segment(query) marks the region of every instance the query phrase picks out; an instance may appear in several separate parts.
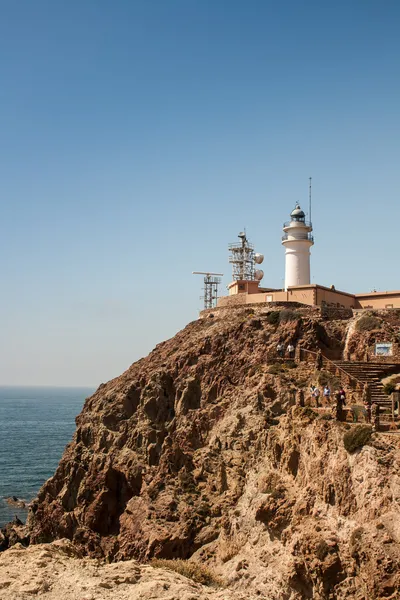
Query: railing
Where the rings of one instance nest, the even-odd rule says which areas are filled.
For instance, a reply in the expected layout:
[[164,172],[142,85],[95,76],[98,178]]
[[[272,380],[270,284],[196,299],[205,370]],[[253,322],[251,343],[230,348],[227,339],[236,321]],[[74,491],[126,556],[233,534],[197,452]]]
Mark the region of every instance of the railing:
[[[340,367],[333,361],[322,355],[322,365],[326,367],[326,369],[332,373],[337,376],[343,377],[351,385],[358,391],[362,391],[364,386],[364,382],[363,382],[347,371]],[[303,360],[304,355],[306,354],[312,357],[315,362],[317,358],[317,352],[312,351],[304,348],[299,348],[299,360]]]
[[288,233],[285,233],[282,237],[282,241],[288,240],[290,235],[290,237],[295,241],[298,240],[308,240],[314,242],[314,237],[310,233],[306,234],[300,234],[302,235],[296,234],[296,237],[295,237]]
[[312,228],[312,223],[308,221],[292,219],[293,220],[284,223],[283,226],[284,228],[289,227],[293,224],[296,226],[296,224],[301,224],[306,226]]

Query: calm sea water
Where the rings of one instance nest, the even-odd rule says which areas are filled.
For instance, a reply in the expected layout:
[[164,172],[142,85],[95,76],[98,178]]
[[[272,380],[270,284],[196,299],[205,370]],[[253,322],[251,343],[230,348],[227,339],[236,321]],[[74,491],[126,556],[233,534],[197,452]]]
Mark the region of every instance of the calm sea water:
[[40,487],[54,472],[61,457],[66,444],[70,441],[75,430],[75,418],[81,410],[84,400],[95,390],[86,388],[56,388],[0,387],[0,527],[12,519],[17,514],[24,522],[27,512],[7,504],[4,499],[10,496],[15,496],[29,501],[35,497]]

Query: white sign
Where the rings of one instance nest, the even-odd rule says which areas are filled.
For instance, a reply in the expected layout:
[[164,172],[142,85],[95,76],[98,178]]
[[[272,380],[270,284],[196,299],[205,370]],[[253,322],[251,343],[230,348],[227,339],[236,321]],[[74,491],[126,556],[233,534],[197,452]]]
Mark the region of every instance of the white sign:
[[375,346],[375,355],[378,356],[392,356],[393,343],[376,343]]

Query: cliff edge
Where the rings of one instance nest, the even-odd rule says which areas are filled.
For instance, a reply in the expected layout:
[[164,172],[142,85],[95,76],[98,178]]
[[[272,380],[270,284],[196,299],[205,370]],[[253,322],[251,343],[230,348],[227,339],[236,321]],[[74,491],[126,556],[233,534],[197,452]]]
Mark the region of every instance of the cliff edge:
[[[303,308],[274,310],[256,307],[213,312],[190,324],[169,341],[159,344],[149,356],[132,365],[123,375],[103,385],[86,402],[77,420],[77,430],[53,477],[45,483],[31,509],[28,521],[31,542],[35,544],[66,538],[83,554],[108,561],[182,558],[208,565],[224,580],[228,588],[252,598],[289,599],[399,598],[400,591],[400,519],[400,443],[396,433],[376,433],[351,454],[344,446],[344,434],[357,426],[332,420],[329,410],[295,405],[295,390],[303,389],[307,400],[309,385],[331,375],[316,371],[312,363],[287,361],[282,363],[273,358],[278,341],[313,350],[321,348],[326,356],[339,359],[347,346],[357,353],[365,352],[365,337],[358,330],[349,342],[350,323],[345,320],[323,320],[318,309]],[[381,331],[399,329],[400,322],[382,318]]]

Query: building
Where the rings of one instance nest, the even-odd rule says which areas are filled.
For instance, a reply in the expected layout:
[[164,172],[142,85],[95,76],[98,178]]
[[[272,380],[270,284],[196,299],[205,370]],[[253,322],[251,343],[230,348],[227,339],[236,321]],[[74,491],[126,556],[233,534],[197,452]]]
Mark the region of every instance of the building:
[[[314,243],[312,223],[306,221],[305,215],[298,203],[290,215],[290,221],[284,223],[283,230],[282,243],[285,249],[285,285],[284,289],[269,288],[260,286],[260,280],[263,275],[263,271],[254,270],[249,264],[243,265],[238,264],[238,255],[229,261],[234,265],[233,274],[233,281],[228,286],[229,295],[219,298],[218,307],[247,304],[260,303],[267,304],[285,302],[294,302],[312,306],[322,306],[351,309],[383,309],[400,308],[400,291],[375,291],[368,293],[355,294],[338,290],[334,286],[328,287],[310,283],[310,249]],[[248,244],[252,256],[259,257],[263,255],[254,254],[252,245]],[[249,255],[246,247],[242,252],[248,262]],[[243,241],[243,234],[239,234],[244,245],[248,240]],[[240,275],[246,273],[246,278]]]

